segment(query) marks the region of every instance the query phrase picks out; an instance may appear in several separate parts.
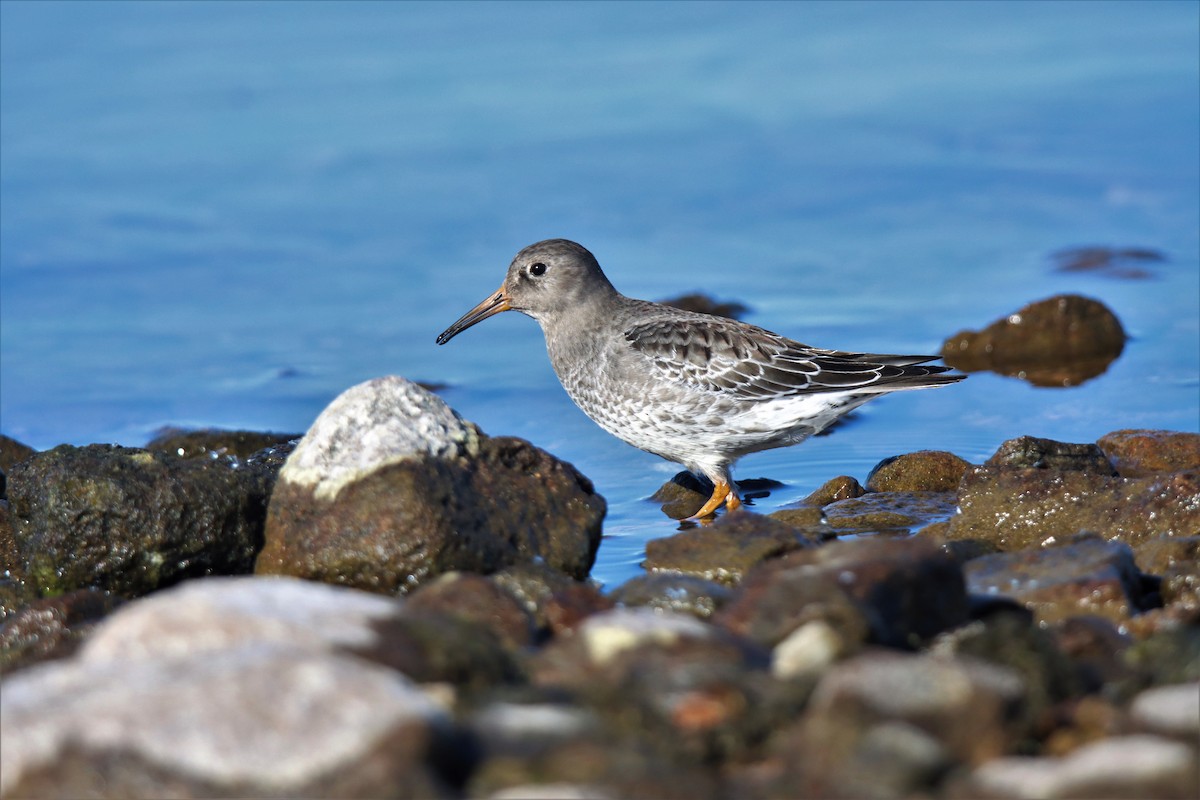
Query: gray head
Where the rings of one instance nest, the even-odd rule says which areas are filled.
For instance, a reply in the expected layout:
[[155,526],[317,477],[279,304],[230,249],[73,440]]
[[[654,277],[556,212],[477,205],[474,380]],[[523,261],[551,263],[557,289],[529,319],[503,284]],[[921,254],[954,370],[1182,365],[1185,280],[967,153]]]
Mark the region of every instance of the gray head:
[[583,246],[565,239],[551,239],[538,242],[523,249],[512,260],[501,288],[476,306],[437,337],[438,344],[444,344],[460,332],[489,317],[507,310],[517,310],[543,322],[566,309],[604,301],[617,293],[603,273],[594,256]]

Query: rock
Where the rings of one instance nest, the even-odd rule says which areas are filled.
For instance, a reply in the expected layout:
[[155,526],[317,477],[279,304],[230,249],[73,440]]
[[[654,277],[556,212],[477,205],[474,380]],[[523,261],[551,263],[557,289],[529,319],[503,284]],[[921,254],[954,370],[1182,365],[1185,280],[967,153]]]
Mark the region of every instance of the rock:
[[1074,386],[1100,375],[1122,352],[1127,337],[1117,317],[1100,302],[1075,295],[1060,295],[1033,303],[995,322],[982,331],[962,331],[947,339],[942,348],[943,359],[948,366],[967,372],[990,370],[1001,374],[1019,377],[1039,386]]
[[835,534],[886,532],[907,533],[913,528],[948,518],[955,513],[957,503],[953,492],[869,492],[859,497],[837,501],[825,506],[822,510],[827,524]]
[[997,800],[1012,798],[1093,798],[1097,800],[1117,800],[1134,797],[1151,797],[1166,800],[1193,798],[1200,779],[1196,750],[1181,743],[1146,735],[1134,735],[1108,738],[1083,746],[1063,759],[1007,757],[997,759],[977,767],[958,797]]
[[862,496],[865,491],[855,478],[848,476],[838,476],[828,481],[800,502],[804,505],[822,507],[838,501]]
[[449,615],[489,628],[509,649],[517,649],[534,644],[535,628],[533,616],[514,595],[489,578],[469,573],[452,572],[443,575],[419,588],[408,596],[407,610]]
[[1084,471],[1107,476],[1115,476],[1117,472],[1102,450],[1096,444],[1075,444],[1028,436],[1022,436],[1003,443],[994,455],[985,462],[986,466]]
[[36,455],[13,468],[9,476],[9,492],[19,568],[40,594],[55,594],[92,586],[128,597],[139,596],[190,577],[250,572],[262,541],[263,521],[273,476],[259,469],[237,467],[226,462],[186,460],[160,453],[108,445],[62,446]]
[[519,439],[490,438],[454,413],[442,400],[400,377],[371,380],[346,391],[322,413],[283,467],[267,514],[266,543],[255,568],[259,573],[292,575],[384,593],[404,592],[438,575],[452,571],[491,573],[517,562],[539,560],[580,580],[588,575],[598,547],[605,503],[576,469]]
[[777,520],[796,529],[807,536],[815,538],[827,538],[836,534],[826,523],[824,514],[819,506],[802,506],[793,508],[786,508],[773,512],[768,515],[771,519]]
[[1200,682],[1200,627],[1190,626],[1163,630],[1130,645],[1122,654],[1122,661],[1136,675],[1124,687],[1113,687],[1125,695],[1151,686]]
[[1160,473],[1200,470],[1200,434],[1188,432],[1178,432],[1158,430],[1120,430],[1105,435],[1098,440],[1097,444],[1115,465],[1120,475],[1128,478],[1143,477]]
[[448,724],[445,713],[420,689],[395,671],[355,658],[297,649],[284,645],[261,645],[211,651],[204,658],[60,661],[23,671],[5,680],[0,690],[0,734],[6,746],[0,751],[0,792],[6,797],[212,797],[307,796],[428,798],[450,796],[429,757]]
[[719,517],[713,524],[681,532],[672,536],[649,540],[646,546],[646,558],[642,565],[649,572],[663,571],[691,575],[732,585],[737,583],[749,568],[760,562],[791,551],[812,546],[811,542],[784,523],[744,510]]
[[199,430],[165,429],[153,438],[146,446],[147,450],[169,453],[182,458],[207,458],[214,459],[224,457],[245,459],[264,449],[299,439],[302,434],[285,434],[211,429]]
[[945,756],[928,759],[931,767],[947,762],[978,764],[1006,753],[1023,732],[1014,726],[1025,692],[1021,679],[1012,671],[967,658],[942,658],[885,651],[871,651],[855,656],[826,673],[817,686],[800,727],[801,737],[792,755],[821,788],[843,784],[847,763],[860,762],[864,739],[881,724],[902,724],[916,729],[944,749]]
[[844,652],[852,652],[864,640],[902,648],[915,647],[944,630],[966,622],[968,605],[961,568],[933,543],[919,539],[865,538],[835,542],[820,548],[798,552],[761,566],[748,575],[734,600],[717,615],[715,622],[766,646],[775,647],[799,626],[821,619],[840,634]]
[[1141,693],[1134,698],[1130,708],[1133,723],[1142,730],[1167,736],[1193,743],[1200,742],[1200,681],[1152,688]]
[[967,471],[958,493],[959,511],[942,535],[946,540],[979,539],[1005,551],[1052,544],[1082,531],[1091,531],[1109,539],[1118,539],[1134,547],[1155,536],[1190,536],[1200,529],[1200,471],[1133,479],[1115,478],[1086,472],[982,466]]
[[532,616],[539,637],[555,636],[571,631],[586,617],[610,609],[614,601],[600,593],[599,589],[590,583],[579,583],[560,572],[540,563],[522,563],[510,567],[489,577],[500,587],[511,593]]
[[968,591],[974,594],[999,595],[1010,598],[1027,606],[1041,623],[1053,623],[1081,614],[1098,615],[1120,624],[1143,609],[1141,578],[1129,547],[1121,542],[1107,542],[1095,536],[1080,536],[1059,546],[983,556],[968,562],[965,567]]
[[951,492],[955,491],[963,475],[972,465],[960,457],[945,451],[919,451],[888,458],[879,462],[868,475],[866,489],[872,492]]
[[[661,509],[667,517],[681,520],[691,517],[700,510],[710,497],[714,487],[708,480],[699,478],[686,470],[678,473],[657,489],[650,499],[661,504]],[[737,481],[737,488],[743,500],[751,500],[768,497],[771,491],[783,487],[781,483],[769,479],[757,478]]]
[[0,434],[0,499],[6,498],[6,475],[12,467],[32,457],[37,451],[30,447],[7,436]]
[[664,572],[636,576],[612,590],[609,597],[620,606],[633,607],[647,607],[672,612],[685,613],[706,620],[733,598],[733,590],[717,582],[689,575],[674,574]]
[[749,310],[747,306],[737,301],[729,301],[725,302],[717,301],[707,295],[699,293],[692,293],[660,301],[662,304],[690,311],[734,319],[740,319]]
[[1165,262],[1167,258],[1159,251],[1148,248],[1133,247],[1117,248],[1106,246],[1086,246],[1063,249],[1054,253],[1050,257],[1055,261],[1057,270],[1061,272],[1095,272],[1109,277],[1129,279],[1141,279],[1152,277],[1154,272],[1147,267]]
[[44,661],[63,658],[73,654],[98,621],[118,606],[120,601],[108,593],[93,589],[83,589],[55,597],[37,600],[8,616],[0,626],[0,674],[27,667]]

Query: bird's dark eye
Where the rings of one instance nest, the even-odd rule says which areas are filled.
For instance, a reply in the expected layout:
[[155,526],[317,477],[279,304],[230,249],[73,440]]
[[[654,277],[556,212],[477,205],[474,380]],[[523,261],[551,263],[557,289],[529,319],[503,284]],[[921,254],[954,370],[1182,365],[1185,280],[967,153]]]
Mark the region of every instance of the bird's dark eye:
[[545,264],[541,262],[536,262],[529,267],[529,274],[535,277],[543,275],[546,271],[547,268]]

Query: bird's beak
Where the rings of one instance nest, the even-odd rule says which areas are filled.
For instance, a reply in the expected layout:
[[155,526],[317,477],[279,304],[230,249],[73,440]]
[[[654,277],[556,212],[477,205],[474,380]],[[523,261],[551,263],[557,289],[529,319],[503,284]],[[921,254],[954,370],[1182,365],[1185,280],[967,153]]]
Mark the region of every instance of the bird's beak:
[[503,286],[499,290],[474,307],[440,334],[436,339],[437,345],[443,345],[459,333],[476,324],[492,316],[511,309],[508,296]]

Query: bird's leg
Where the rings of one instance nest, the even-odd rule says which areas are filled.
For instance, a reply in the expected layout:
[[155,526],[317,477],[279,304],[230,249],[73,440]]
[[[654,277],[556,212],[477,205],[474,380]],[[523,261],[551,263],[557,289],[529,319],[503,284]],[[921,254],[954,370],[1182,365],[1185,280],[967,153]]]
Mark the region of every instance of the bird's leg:
[[714,491],[706,503],[693,515],[687,519],[694,521],[698,521],[713,514],[724,501],[729,512],[739,508],[742,504],[736,490],[731,481],[718,479],[714,483]]

